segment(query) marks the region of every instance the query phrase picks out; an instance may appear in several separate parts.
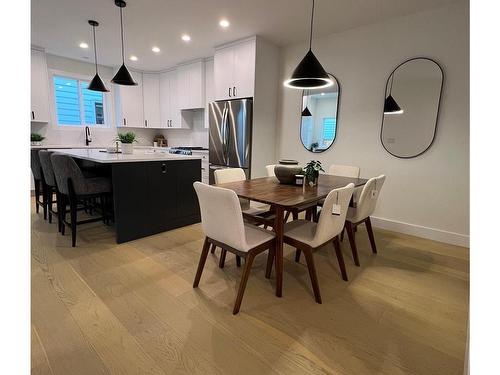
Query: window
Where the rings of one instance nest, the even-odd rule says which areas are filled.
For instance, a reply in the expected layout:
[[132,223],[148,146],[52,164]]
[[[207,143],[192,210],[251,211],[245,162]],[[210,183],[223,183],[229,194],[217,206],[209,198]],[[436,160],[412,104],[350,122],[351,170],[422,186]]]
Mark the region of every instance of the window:
[[323,145],[328,146],[332,143],[335,137],[336,129],[336,118],[323,118],[323,134],[322,132]]
[[56,106],[57,124],[65,126],[103,126],[106,124],[105,117],[105,109],[104,96],[102,92],[92,91],[87,89],[89,82],[79,79],[60,76],[53,76],[54,92]]

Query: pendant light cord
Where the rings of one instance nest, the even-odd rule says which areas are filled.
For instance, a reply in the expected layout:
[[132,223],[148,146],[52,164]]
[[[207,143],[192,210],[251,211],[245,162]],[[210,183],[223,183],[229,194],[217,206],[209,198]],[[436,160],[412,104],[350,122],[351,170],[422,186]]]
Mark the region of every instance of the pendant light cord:
[[121,34],[121,41],[122,59],[122,63],[124,66],[124,39],[123,24],[122,7],[120,7],[120,16]]
[[96,45],[95,27],[95,26],[92,26],[93,30],[93,34],[94,48],[95,61],[95,65],[96,75],[98,72],[97,56]]
[[312,48],[312,41],[313,31],[314,13],[314,8],[315,2],[316,1],[312,0],[312,12],[311,16],[310,33],[309,50],[313,49]]

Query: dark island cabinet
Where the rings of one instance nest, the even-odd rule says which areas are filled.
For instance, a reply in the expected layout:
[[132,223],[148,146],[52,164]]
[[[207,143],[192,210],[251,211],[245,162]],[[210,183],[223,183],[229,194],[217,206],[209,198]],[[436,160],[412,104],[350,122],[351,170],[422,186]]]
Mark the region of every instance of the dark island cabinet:
[[199,222],[200,218],[198,201],[193,186],[194,181],[201,181],[201,160],[195,159],[182,160],[154,161],[126,163],[116,163],[112,165],[112,173],[115,221],[118,243],[124,242]]

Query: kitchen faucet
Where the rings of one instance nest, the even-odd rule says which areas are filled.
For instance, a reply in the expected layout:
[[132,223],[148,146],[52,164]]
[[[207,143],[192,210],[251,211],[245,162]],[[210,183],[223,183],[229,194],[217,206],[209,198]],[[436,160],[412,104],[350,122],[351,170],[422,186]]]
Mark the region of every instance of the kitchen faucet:
[[87,125],[85,128],[85,140],[86,146],[88,146],[92,140],[91,137],[90,129]]

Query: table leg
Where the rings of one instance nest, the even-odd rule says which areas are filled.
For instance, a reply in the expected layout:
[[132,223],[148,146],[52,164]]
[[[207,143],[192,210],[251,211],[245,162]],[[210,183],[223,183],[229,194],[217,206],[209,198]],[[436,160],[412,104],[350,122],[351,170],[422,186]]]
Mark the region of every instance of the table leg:
[[276,297],[282,297],[283,271],[283,241],[284,221],[283,217],[284,215],[284,211],[282,207],[276,207],[274,229],[276,237],[275,260],[276,284]]

